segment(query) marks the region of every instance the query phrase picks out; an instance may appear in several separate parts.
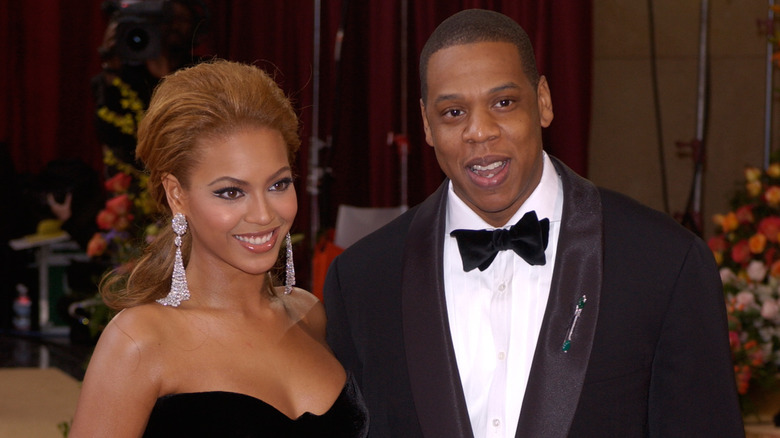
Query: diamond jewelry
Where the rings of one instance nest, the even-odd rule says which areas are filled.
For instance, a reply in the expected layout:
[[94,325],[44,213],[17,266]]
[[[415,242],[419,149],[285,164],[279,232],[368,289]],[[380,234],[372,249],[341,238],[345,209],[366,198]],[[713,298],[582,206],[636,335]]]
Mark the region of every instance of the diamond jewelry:
[[286,242],[286,274],[284,294],[289,295],[292,291],[292,289],[295,284],[295,272],[293,258],[292,246],[290,233],[288,232],[285,238]]
[[170,293],[166,297],[156,300],[159,303],[166,306],[178,307],[182,301],[188,300],[190,297],[186,278],[186,274],[181,253],[182,237],[187,232],[187,222],[185,216],[180,213],[176,213],[172,219],[172,228],[176,235],[174,242],[176,248]]

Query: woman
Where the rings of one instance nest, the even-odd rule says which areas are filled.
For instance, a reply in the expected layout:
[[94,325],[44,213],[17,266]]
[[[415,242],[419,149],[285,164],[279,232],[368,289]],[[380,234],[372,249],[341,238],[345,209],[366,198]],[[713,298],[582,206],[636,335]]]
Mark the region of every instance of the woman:
[[[366,436],[368,419],[358,388],[326,346],[324,308],[312,294],[294,287],[289,233],[297,208],[291,164],[299,144],[298,121],[288,100],[272,79],[256,67],[225,61],[214,61],[179,71],[163,80],[154,93],[150,106],[139,128],[137,153],[149,173],[149,190],[161,209],[173,220],[150,245],[126,280],[114,278],[100,288],[107,305],[120,310],[102,333],[86,373],[70,436],[328,436],[341,437]],[[287,245],[287,286],[274,286],[270,273],[283,244]]]

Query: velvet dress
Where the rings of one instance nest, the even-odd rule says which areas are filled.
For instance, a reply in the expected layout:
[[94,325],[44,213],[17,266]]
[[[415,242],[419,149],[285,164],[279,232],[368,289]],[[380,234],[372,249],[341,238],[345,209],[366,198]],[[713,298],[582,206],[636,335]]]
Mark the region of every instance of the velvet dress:
[[330,409],[321,415],[306,413],[295,419],[291,419],[272,406],[263,401],[248,395],[231,392],[213,391],[206,392],[170,394],[159,398],[153,409],[143,437],[313,437],[363,438],[367,436],[369,423],[367,409],[359,389],[352,375],[348,374],[344,388]]

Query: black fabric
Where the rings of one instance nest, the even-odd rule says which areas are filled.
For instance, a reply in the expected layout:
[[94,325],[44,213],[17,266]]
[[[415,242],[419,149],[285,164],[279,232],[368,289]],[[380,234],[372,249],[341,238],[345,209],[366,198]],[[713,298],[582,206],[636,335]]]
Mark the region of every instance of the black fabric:
[[150,416],[144,437],[321,437],[355,438],[368,436],[368,412],[359,389],[350,373],[341,393],[330,409],[322,415],[306,413],[296,419],[291,419],[266,402],[244,394],[217,391],[209,392],[172,394],[164,396],[158,399]]
[[[662,213],[649,209],[616,193],[598,189],[552,157],[563,186],[564,202],[552,283],[515,437],[744,437],[728,343],[727,324],[722,288],[713,256],[704,242]],[[355,373],[371,415],[371,438],[473,437],[452,343],[444,289],[443,253],[448,180],[427,200],[351,246],[332,261],[324,289],[328,341],[343,366]],[[584,294],[588,299],[573,331],[570,349],[562,350],[577,304]]]
[[531,265],[544,265],[546,261],[544,252],[547,246],[549,230],[549,219],[538,220],[537,216],[535,211],[529,211],[514,225],[508,229],[482,230],[467,230],[463,229],[455,230],[450,233],[457,241],[463,264],[464,271],[468,272],[478,267],[480,271],[484,271],[492,262],[499,251],[511,249],[518,255]]

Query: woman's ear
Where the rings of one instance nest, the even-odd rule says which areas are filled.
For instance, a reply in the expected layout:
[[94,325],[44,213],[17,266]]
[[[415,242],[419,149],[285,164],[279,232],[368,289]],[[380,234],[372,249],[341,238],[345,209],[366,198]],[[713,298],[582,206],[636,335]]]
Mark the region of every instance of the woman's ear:
[[173,214],[180,213],[185,213],[186,207],[186,197],[182,186],[178,179],[173,174],[165,174],[162,178],[162,182],[166,195],[167,201],[171,209]]

